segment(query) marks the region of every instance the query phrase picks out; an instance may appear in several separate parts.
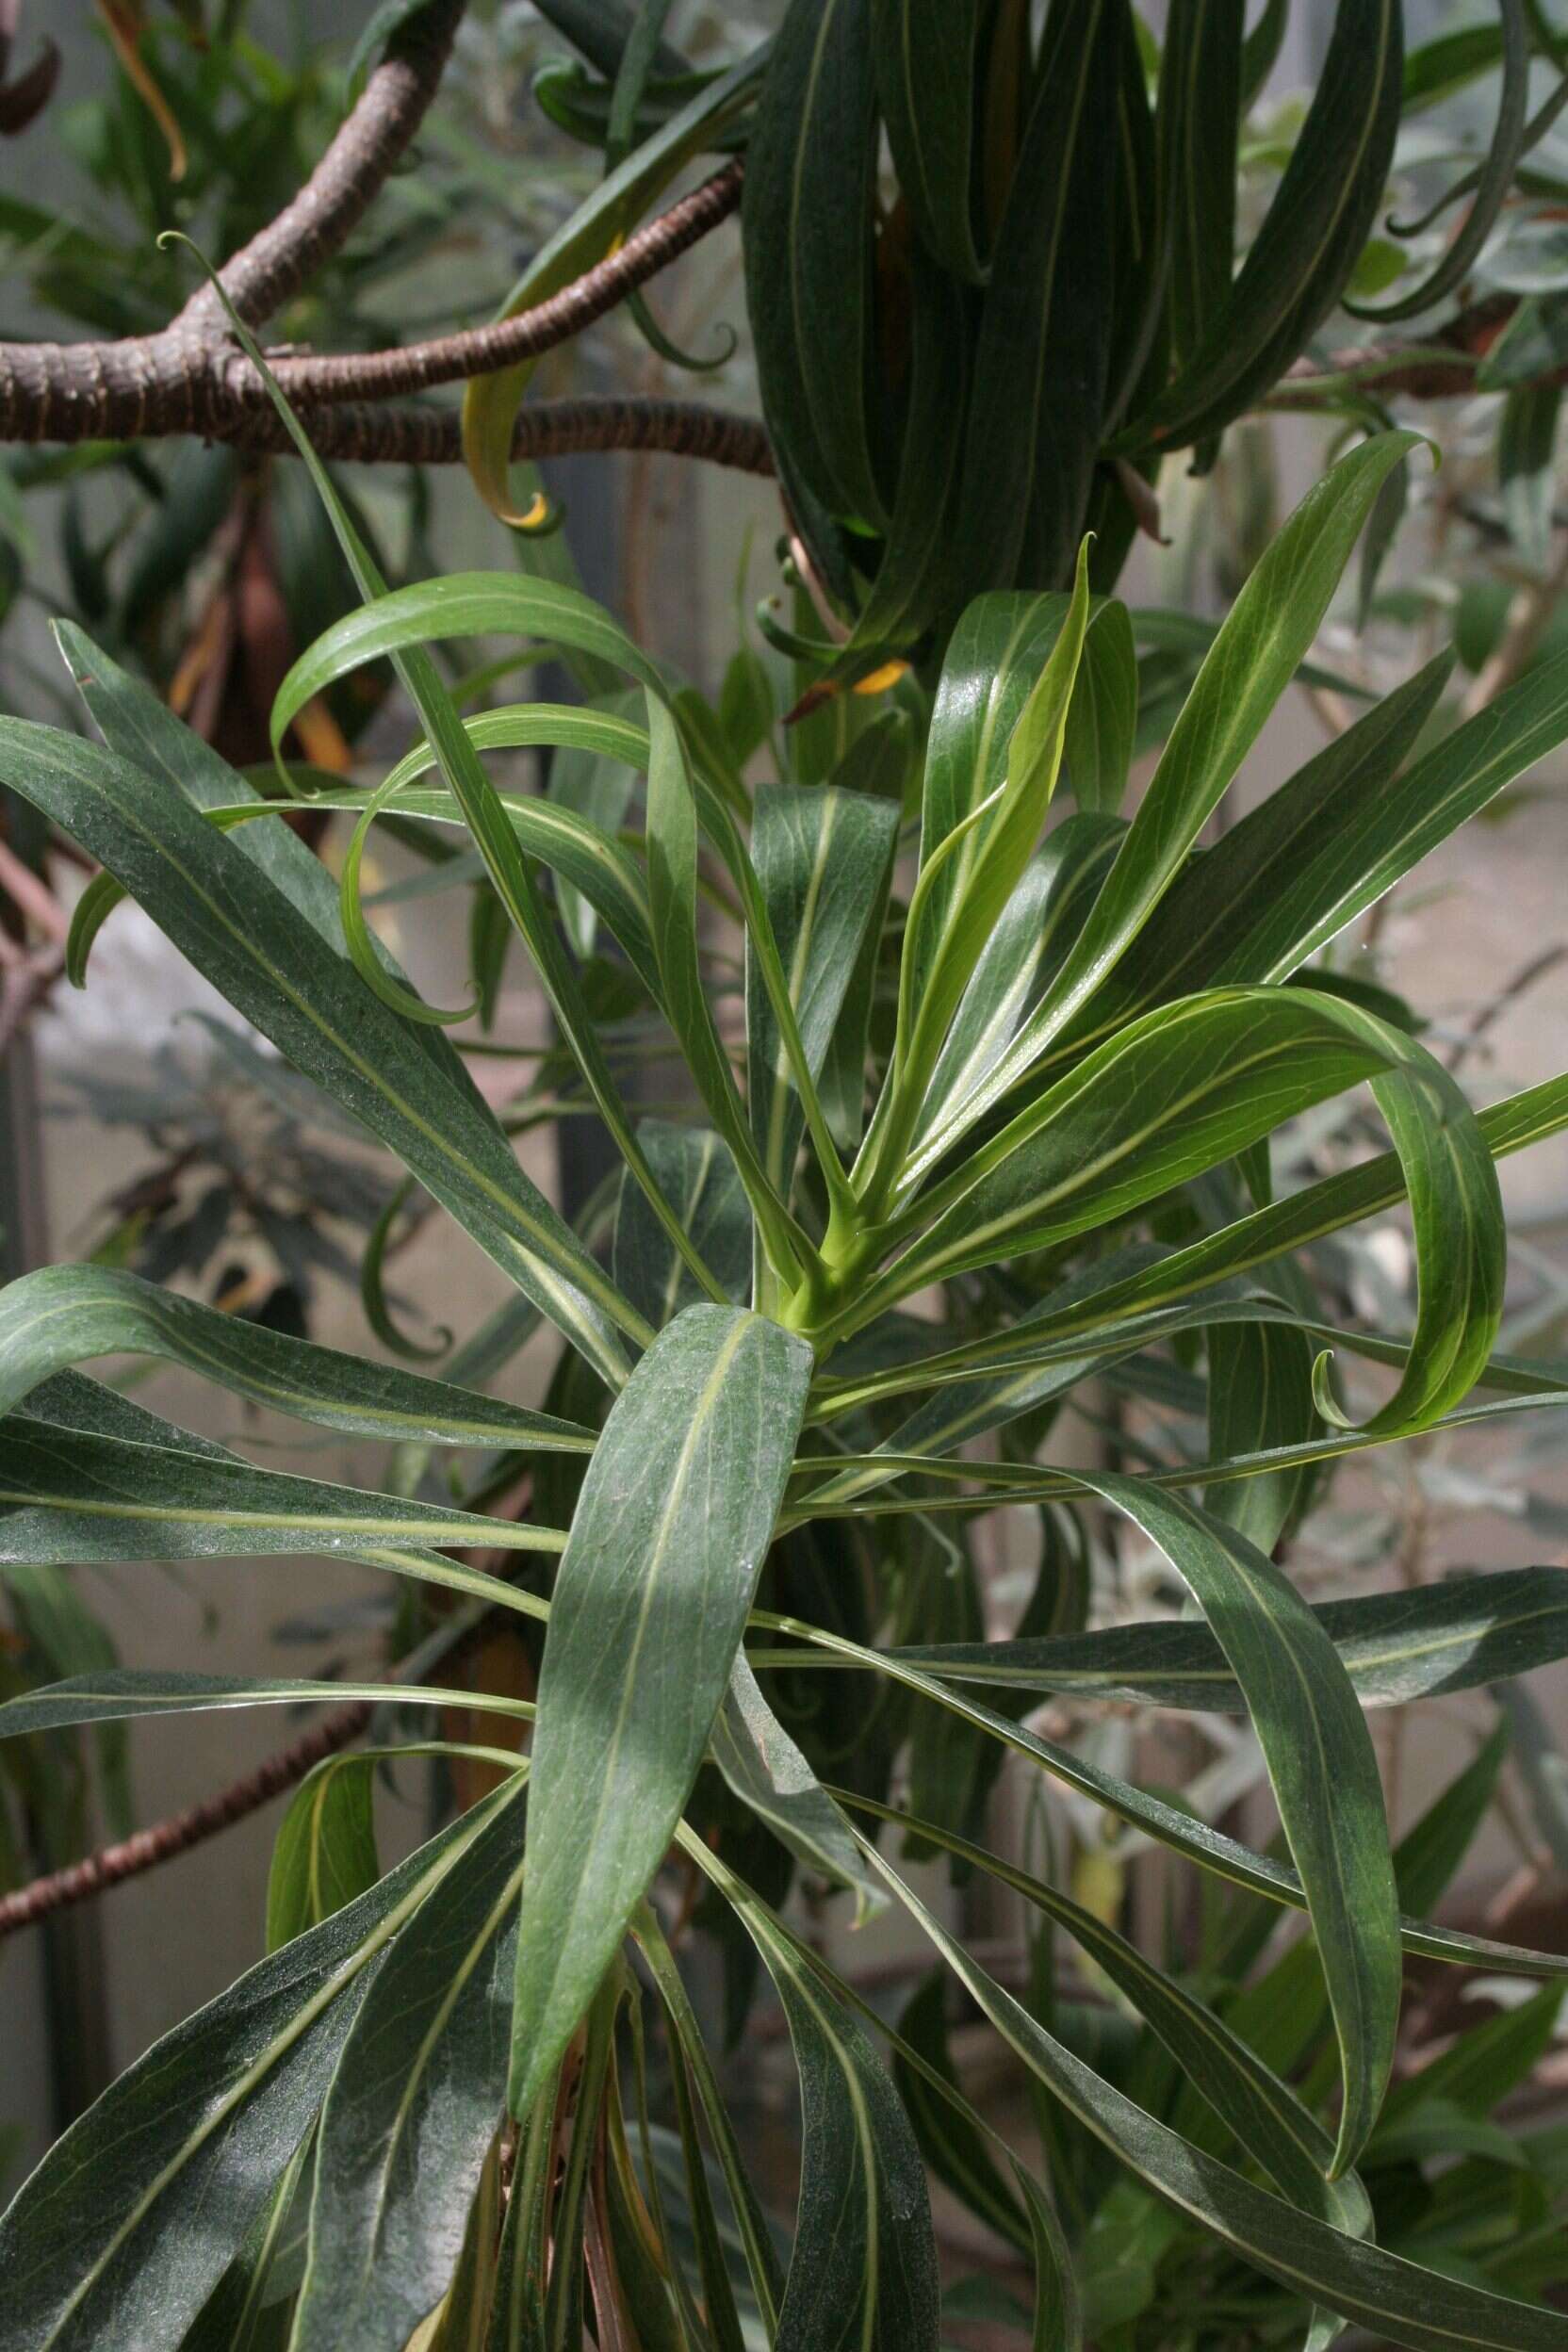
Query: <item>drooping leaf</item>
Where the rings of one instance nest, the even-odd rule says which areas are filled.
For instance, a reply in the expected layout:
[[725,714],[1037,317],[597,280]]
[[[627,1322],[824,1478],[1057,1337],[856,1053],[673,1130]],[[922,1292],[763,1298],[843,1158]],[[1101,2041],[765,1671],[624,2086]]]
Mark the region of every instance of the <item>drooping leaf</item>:
[[1151,1494],[1142,1481],[1094,1474],[1085,1481],[1153,1541],[1192,1591],[1246,1694],[1289,1846],[1305,1890],[1339,2038],[1344,2098],[1332,2168],[1336,2176],[1354,2163],[1371,2135],[1392,2068],[1399,2011],[1401,1952],[1394,1876],[1377,1759],[1355,1692],[1328,1637],[1287,1576],[1243,1537],[1186,1503]]
[[871,445],[869,411],[873,321],[873,214],[877,133],[871,0],[792,0],[774,47],[748,146],[742,230],[749,312],[765,416],[775,448],[788,452],[787,467],[825,513],[878,529],[888,517]]
[[502,1267],[614,1381],[625,1374],[617,1326],[638,1337],[644,1328],[520,1168],[503,1135],[471,1091],[456,1086],[427,1054],[411,1052],[406,1041],[415,1029],[379,1001],[237,843],[211,827],[182,794],[110,752],[28,722],[0,720],[0,760],[8,782],[124,882],[172,940],[244,1016],[327,1093],[388,1144]]
[[453,1445],[535,1446],[545,1450],[591,1451],[593,1431],[440,1381],[322,1347],[220,1312],[125,1272],[103,1266],[60,1265],[23,1277],[0,1293],[0,1414],[7,1413],[35,1387],[63,1367],[110,1354],[147,1354],[181,1364],[239,1396],[305,1421],[364,1436]]
[[874,1864],[1020,2059],[1063,2105],[1158,2195],[1242,2259],[1298,2293],[1365,2326],[1372,2334],[1421,2352],[1450,2352],[1456,2330],[1482,2352],[1559,2352],[1568,2342],[1568,2323],[1560,2315],[1443,2276],[1342,2232],[1276,2197],[1184,2140],[1092,2071],[988,1976],[880,1856]]
[[976,0],[874,0],[872,22],[878,100],[901,188],[930,253],[951,276],[979,284],[986,274],[973,216],[973,136],[983,10]]
[[884,1906],[881,1889],[867,1876],[850,1826],[813,1772],[805,1756],[770,1707],[743,1654],[734,1659],[727,1690],[712,1730],[712,1757],[733,1793],[752,1809],[808,1869],[855,1890],[858,1919]]
[[[1395,1705],[1510,1679],[1568,1653],[1568,1570],[1534,1566],[1315,1606],[1313,1610],[1345,1667],[1361,1706]],[[923,1645],[899,1654],[943,1678],[1070,1696],[1233,1714],[1245,1711],[1244,1696],[1210,1630],[1193,1619],[1113,1626],[1085,1634],[958,1645]],[[1411,1901],[1427,1909],[1442,1886],[1427,1899]]]
[[[1365,2192],[1353,2176],[1332,2183],[1327,2178],[1334,2143],[1301,2099],[1216,2015],[1092,1912],[1051,1886],[950,1833],[926,1825],[933,1841],[992,1875],[1066,1929],[1167,2045],[1206,2100],[1286,2196],[1332,2226],[1360,2233],[1371,2221]],[[874,1800],[853,1800],[858,1808],[889,1821],[906,1818]],[[900,2029],[908,2037],[910,2012],[906,2009]],[[940,1973],[927,1986],[941,1987]]]
[[1338,301],[1370,233],[1390,169],[1400,114],[1403,47],[1400,0],[1339,0],[1331,39],[1312,101],[1282,177],[1226,302],[1212,315],[1202,341],[1172,381],[1121,437],[1128,452],[1189,446],[1214,434],[1278,380]]
[[825,2343],[853,2341],[870,2352],[937,2352],[939,2302],[936,2247],[919,2148],[901,2102],[862,2026],[828,1995],[764,1910],[729,1881],[725,1885],[776,1984],[788,2020],[803,2098],[803,2152],[800,2206],[776,2339],[779,2352],[814,2352]]
[[[580,204],[531,262],[499,311],[500,318],[513,317],[559,291],[614,249],[690,158],[721,140],[753,103],[772,45],[764,42],[732,69],[702,86]],[[515,417],[537,362],[530,361],[474,379],[466,389],[463,415],[463,450],[479,492],[493,512],[511,521],[525,519],[513,505],[509,483],[510,454]]]
[[1107,400],[1116,283],[1104,248],[1114,202],[1116,152],[1105,127],[1116,119],[1131,16],[1124,0],[1060,0],[1048,16],[1028,124],[995,241],[976,342],[953,556],[956,606],[988,588],[1065,588],[1085,524]]

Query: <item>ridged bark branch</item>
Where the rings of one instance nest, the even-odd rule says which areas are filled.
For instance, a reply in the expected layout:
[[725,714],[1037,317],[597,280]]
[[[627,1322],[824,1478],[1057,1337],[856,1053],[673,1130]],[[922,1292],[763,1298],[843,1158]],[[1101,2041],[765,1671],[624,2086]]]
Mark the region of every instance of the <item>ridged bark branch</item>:
[[322,1759],[353,1742],[368,1725],[372,1710],[368,1704],[357,1703],[337,1711],[228,1787],[202,1802],[5,1895],[0,1897],[0,1939],[177,1856],[243,1819],[301,1780]]
[[[514,430],[512,455],[517,461],[603,451],[660,451],[696,459],[759,476],[772,476],[776,466],[765,429],[758,418],[691,401],[611,397],[526,403]],[[462,461],[458,413],[433,408],[346,404],[301,414],[315,448],[333,461],[430,466]],[[273,411],[248,416],[228,438],[246,449],[290,454],[296,450]]]
[[[217,325],[194,318],[190,304],[170,328],[153,335],[98,344],[0,343],[0,441],[143,440],[179,433],[253,447],[285,446],[267,390],[247,357],[235,347],[214,296]],[[540,354],[571,339],[719,224],[740,203],[741,167],[734,162],[635,234],[623,248],[554,296],[514,318],[384,352],[326,356],[277,354],[270,361],[283,389],[302,411],[371,401],[475,377]],[[402,457],[405,435],[419,429],[407,417],[392,432],[393,447],[335,453]],[[324,450],[332,445],[312,421],[313,437]]]
[[[246,325],[254,327],[289,301],[345,243],[410,145],[438,89],[464,9],[465,0],[427,0],[427,5],[398,26],[358,100],[299,194],[273,220],[224,265],[220,274],[226,293]],[[226,327],[222,307],[210,286],[204,285],[192,296],[173,324],[199,338],[221,335]]]

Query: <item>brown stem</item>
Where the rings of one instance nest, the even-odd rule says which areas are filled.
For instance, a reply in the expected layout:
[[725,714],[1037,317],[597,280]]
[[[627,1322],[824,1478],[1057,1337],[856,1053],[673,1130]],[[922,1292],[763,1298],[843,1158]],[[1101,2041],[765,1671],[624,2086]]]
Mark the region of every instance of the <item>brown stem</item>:
[[[512,455],[518,460],[611,450],[662,450],[766,477],[775,473],[772,450],[761,421],[734,412],[678,400],[600,398],[527,403],[514,426]],[[440,465],[462,461],[457,412],[425,407],[353,404],[303,412],[302,420],[315,447],[326,457],[346,462]],[[294,449],[274,411],[246,416],[234,432],[214,435],[250,449],[290,454]]]
[[[279,357],[271,363],[279,383],[303,413],[317,445],[329,454],[440,462],[457,454],[455,418],[439,411],[394,411],[377,433],[368,402],[490,371],[566,342],[725,219],[739,200],[740,172],[730,166],[646,226],[618,253],[532,310],[483,328],[386,352],[329,357]],[[268,392],[247,357],[212,332],[193,333],[187,310],[172,327],[153,335],[103,344],[0,343],[0,441],[140,440],[185,433],[255,449],[287,446]],[[432,434],[438,445],[433,458],[425,459],[419,435]],[[335,432],[324,420],[328,405],[346,416]]]
[[[358,101],[299,193],[274,220],[225,264],[220,274],[226,293],[243,320],[253,327],[290,299],[342,247],[406,151],[434,97],[451,49],[466,0],[431,0],[398,26]],[[210,285],[195,291],[173,325],[199,337],[222,334],[225,324],[222,307]]]
[[[347,400],[379,400],[472,378],[535,357],[574,337],[709,234],[739,206],[743,183],[741,163],[737,158],[631,236],[619,250],[552,296],[519,314],[482,327],[380,353],[276,358],[270,364],[283,390],[302,405],[329,404]],[[227,360],[231,398],[253,406],[261,390],[248,361],[236,353]]]
[[373,1710],[368,1703],[356,1703],[340,1709],[217,1794],[59,1870],[0,1897],[0,1939],[178,1855],[256,1811],[277,1794],[299,1783],[315,1765],[357,1739],[368,1724]]

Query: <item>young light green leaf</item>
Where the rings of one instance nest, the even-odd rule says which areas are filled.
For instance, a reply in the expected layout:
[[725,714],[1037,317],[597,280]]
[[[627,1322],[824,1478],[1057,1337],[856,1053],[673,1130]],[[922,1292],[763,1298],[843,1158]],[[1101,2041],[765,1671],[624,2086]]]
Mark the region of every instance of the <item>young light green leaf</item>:
[[1256,1141],[1285,1119],[1364,1079],[1388,1073],[1401,1056],[1400,1042],[1329,998],[1306,990],[1240,989],[1208,992],[1144,1015],[1087,1055],[883,1233],[884,1246],[894,1246],[927,1212],[939,1212],[930,1227],[878,1282],[862,1291],[852,1311],[858,1324],[929,1282],[1102,1227]]
[[1416,436],[1392,433],[1364,442],[1341,460],[1307,496],[1255,566],[1208,652],[1107,880],[1070,957],[1045,998],[957,1114],[928,1136],[904,1175],[908,1186],[1037,1060],[1119,962],[1179,872],[1207,818],[1222,796],[1313,640],[1380,483],[1414,445]]
[[590,1466],[556,1583],[541,1675],[533,1756],[532,1832],[519,1940],[511,2092],[514,2113],[524,2114],[560,2059],[666,1848],[688,1794],[722,1701],[789,1470],[810,1375],[810,1351],[776,1326],[736,1311],[694,1306],[659,1335],[616,1402]]
[[276,1833],[268,1885],[266,1947],[271,1952],[326,1920],[374,1886],[382,1874],[375,1835],[373,1765],[362,1756],[329,1756],[307,1775],[291,1799]]
[[[908,911],[900,972],[899,1010],[892,1066],[855,1178],[866,1219],[877,1222],[896,1182],[941,1049],[971,977],[1035,851],[1059,773],[1068,714],[1088,621],[1087,542],[1080,548],[1075,587],[1051,651],[1022,704],[1007,742],[1004,778],[986,802],[973,803],[960,825],[947,831],[923,865]],[[949,866],[959,866],[956,890],[942,906],[936,888]]]
[[1126,791],[1136,733],[1139,684],[1135,644],[1128,608],[1118,600],[1105,599],[1092,611],[1085,639],[1079,673],[1069,707],[1064,745],[1064,771],[1080,810],[1114,816],[1119,812]]

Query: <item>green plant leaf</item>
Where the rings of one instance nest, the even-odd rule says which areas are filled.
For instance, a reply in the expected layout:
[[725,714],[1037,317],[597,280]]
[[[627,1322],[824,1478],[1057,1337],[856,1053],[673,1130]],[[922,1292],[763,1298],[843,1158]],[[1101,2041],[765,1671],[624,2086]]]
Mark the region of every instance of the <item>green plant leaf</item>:
[[803,2099],[803,2152],[799,2213],[776,2338],[778,2352],[813,2352],[825,2342],[852,2340],[869,2352],[937,2352],[939,2305],[937,2253],[919,2148],[894,2087],[860,2024],[828,1995],[760,1904],[745,1903],[740,1914],[776,1984],[787,2017]]
[[8,1413],[37,1385],[66,1366],[106,1355],[141,1353],[182,1364],[233,1393],[299,1419],[359,1435],[449,1445],[535,1446],[542,1450],[590,1451],[593,1431],[435,1380],[382,1365],[224,1314],[125,1272],[101,1266],[60,1265],[23,1277],[0,1293],[0,1414]]
[[[1071,1788],[1191,1861],[1275,1903],[1305,1910],[1306,1899],[1298,1876],[1289,1863],[1255,1852],[1185,1810],[1142,1789],[973,1700],[964,1692],[908,1664],[897,1651],[877,1651],[800,1620],[759,1614],[758,1621],[865,1669],[883,1674],[968,1719]],[[1399,1922],[1404,1950],[1435,1959],[1554,1981],[1568,1974],[1568,1955],[1553,1955],[1406,1918]]]
[[1027,124],[994,246],[976,341],[952,559],[956,605],[990,587],[1065,587],[1085,526],[1094,466],[1103,433],[1118,281],[1104,247],[1116,193],[1117,152],[1104,127],[1117,120],[1131,20],[1125,0],[1060,0],[1047,20]]
[[[911,1380],[907,1365],[893,1377],[901,1386],[1002,1367],[1013,1360],[1045,1362],[1044,1346],[1070,1342],[1193,1296],[1396,1204],[1406,1195],[1405,1175],[1399,1153],[1392,1151],[1323,1180],[1173,1251],[1147,1268],[1111,1281],[1058,1311],[1048,1303],[1037,1319],[1022,1316],[1012,1329],[920,1361]],[[1499,1157],[1568,1128],[1568,1077],[1528,1088],[1476,1116],[1475,1128],[1486,1152]],[[1392,1361],[1406,1361],[1396,1349]]]
[[[302,1550],[362,1553],[368,1547],[399,1551],[442,1544],[555,1551],[563,1544],[558,1531],[251,1466],[236,1458],[218,1459],[98,1437],[15,1413],[0,1424],[0,1545],[8,1560],[188,1559],[277,1555]],[[493,1592],[499,1580],[437,1561],[464,1588]]]
[[1136,730],[1139,681],[1131,620],[1125,604],[1107,598],[1093,610],[1085,639],[1080,669],[1069,707],[1064,747],[1065,774],[1080,810],[1117,815],[1127,789]]
[[[678,1126],[659,1120],[644,1120],[637,1131],[649,1168],[727,1295],[738,1304],[746,1298],[751,1271],[753,1232],[748,1204],[730,1155],[711,1130]],[[611,1260],[616,1284],[657,1331],[701,1296],[640,1190],[622,1174]]]
[[857,1322],[927,1282],[1103,1226],[1246,1148],[1287,1118],[1364,1079],[1390,1071],[1402,1056],[1395,1032],[1376,1030],[1334,1000],[1306,990],[1242,989],[1207,992],[1155,1010],[1127,1025],[1046,1090],[885,1233],[895,1244],[924,1212],[939,1211],[932,1225],[855,1304]]
[[22,1695],[0,1707],[0,1737],[14,1737],[73,1724],[275,1705],[297,1706],[361,1700],[390,1705],[472,1708],[525,1719],[532,1715],[531,1704],[469,1691],[409,1683],[370,1683],[119,1669],[68,1679]]
[[[1260,1453],[1305,1440],[1317,1426],[1313,1393],[1313,1350],[1307,1333],[1289,1325],[1236,1322],[1211,1328],[1207,1343],[1209,1454],[1214,1460]],[[1270,1554],[1302,1498],[1307,1471],[1295,1469],[1220,1486],[1204,1499],[1207,1511],[1233,1526],[1264,1554]]]
[[711,1736],[712,1758],[732,1790],[808,1868],[855,1891],[858,1922],[886,1904],[882,1890],[866,1873],[852,1829],[816,1777],[802,1751],[776,1717],[758,1685],[743,1652],[737,1655]]
[[[925,2077],[894,2047],[893,2080],[927,2165],[936,2178],[993,2232],[1021,2250],[1032,2244],[1030,2225],[1022,2205],[988,2151],[985,2137],[930,2087]],[[909,2047],[957,2093],[958,2084],[949,2050],[946,2018],[948,1975],[939,1968],[922,1981],[898,2016],[898,2041]],[[950,1832],[923,1823],[920,1835],[945,1851],[970,1850]],[[879,1820],[905,1821],[908,1817],[866,1799],[860,1808],[874,1812]]]
[[115,874],[197,969],[302,1071],[392,1148],[478,1242],[614,1383],[624,1377],[626,1360],[616,1327],[640,1339],[646,1331],[519,1167],[508,1142],[471,1087],[457,1086],[430,1054],[410,1052],[407,1039],[421,1031],[381,1004],[243,848],[209,825],[181,792],[114,754],[32,723],[0,719],[0,765],[16,790]]
[[1123,827],[1103,814],[1081,814],[1057,825],[1029,864],[985,944],[933,1071],[915,1140],[942,1121],[983,1079],[1062,965],[1085,922],[1119,846]]
[[1245,1692],[1286,1838],[1307,1898],[1340,2046],[1344,2098],[1331,2171],[1337,2177],[1354,2164],[1371,2133],[1391,2074],[1398,2020],[1401,1960],[1397,1905],[1378,1763],[1356,1694],[1329,1637],[1285,1575],[1243,1537],[1184,1501],[1152,1494],[1140,1480],[1085,1473],[1084,1483],[1141,1529],[1189,1586]]
[[1174,0],[1167,21],[1156,116],[1162,182],[1171,212],[1168,302],[1172,357],[1178,369],[1188,367],[1231,296],[1235,228],[1238,135],[1242,90],[1245,0]]
[[[1286,2196],[1330,2225],[1361,2235],[1370,2229],[1371,2213],[1364,2190],[1353,2175],[1333,2182],[1326,2178],[1335,2148],[1331,2137],[1290,2086],[1272,2072],[1221,2018],[1094,1914],[1055,1888],[953,1833],[923,1823],[920,1835],[1011,1888],[1069,1933],[1159,2036],[1209,2105]],[[848,1797],[855,1808],[891,1823],[910,1817],[876,1800]],[[907,2038],[910,2014],[906,2009],[899,2029]],[[927,1986],[942,1986],[939,1972]]]
[[874,0],[872,14],[874,54],[878,99],[898,181],[929,253],[951,277],[979,285],[986,275],[972,213],[973,130],[983,10],[976,0]]
[[760,1240],[770,1265],[789,1290],[815,1253],[771,1182],[755,1141],[709,1001],[700,949],[698,878],[699,834],[696,805],[678,736],[666,711],[649,702],[651,753],[647,802],[648,876],[656,951],[669,1019],[712,1122],[730,1151],[756,1219]]
[[[723,139],[753,103],[773,44],[763,42],[729,71],[704,86],[594,190],[531,260],[497,316],[512,318],[556,293],[613,250],[688,160]],[[465,390],[462,442],[469,470],[485,503],[504,519],[521,520],[510,498],[509,471],[514,424],[537,361],[530,361],[474,379]]]
[[1119,444],[1128,453],[1202,443],[1279,380],[1341,296],[1374,224],[1390,169],[1400,115],[1403,47],[1400,0],[1341,0],[1315,91],[1282,179],[1226,301],[1212,316],[1201,343],[1172,381],[1125,432]]
[[366,1991],[400,1930],[437,1890],[486,1824],[494,1800],[452,1825],[345,1910],[253,1968],[231,1988],[155,2044],[57,2142],[0,2221],[0,2344],[7,2352],[101,2352],[106,2344],[167,2344],[196,2316],[261,2213],[282,2171],[311,2127]]
[[306,1776],[289,1802],[275,1837],[268,1886],[266,1948],[270,1953],[333,1916],[375,1886],[382,1874],[375,1835],[373,1766],[360,1756],[329,1756]]
[[559,1570],[540,1680],[532,1775],[532,1830],[519,1939],[511,2091],[513,2112],[524,2115],[559,2061],[668,1844],[718,1713],[790,1466],[810,1372],[809,1350],[776,1326],[737,1311],[692,1307],[656,1339],[612,1409],[589,1470]]
[[[960,823],[946,830],[926,858],[923,825],[922,876],[910,902],[900,965],[898,1017],[892,1065],[855,1177],[867,1220],[880,1221],[923,1104],[933,1070],[968,984],[1035,851],[1059,774],[1067,718],[1088,622],[1087,543],[1080,550],[1076,584],[1054,642],[1010,730],[1004,778],[985,801],[972,802]],[[949,869],[956,869],[955,890],[945,897],[939,886]]]
[[1568,2342],[1568,2322],[1560,2315],[1443,2276],[1343,2233],[1265,2191],[1185,2141],[1093,2072],[986,1973],[880,1855],[872,1855],[877,1869],[1014,2051],[1063,2106],[1163,2198],[1247,2262],[1385,2339],[1420,2352],[1451,2352],[1457,2338],[1482,2352],[1559,2352]]
[[[1377,306],[1346,303],[1352,316],[1380,322],[1410,318],[1432,307],[1465,281],[1511,194],[1518,163],[1527,144],[1531,47],[1525,0],[1498,0],[1502,75],[1497,115],[1486,159],[1460,185],[1474,184],[1474,200],[1457,233],[1446,243],[1441,259],[1421,283],[1390,303]],[[1451,190],[1443,203],[1449,203],[1458,190]]]
[[1370,439],[1343,458],[1308,495],[1259,561],[1210,647],[1113,867],[1071,953],[1044,999],[962,1107],[927,1137],[905,1173],[908,1185],[1021,1076],[1117,965],[1163,897],[1311,644],[1380,483],[1414,444],[1415,435],[1393,433]]
[[522,1856],[523,1792],[511,1789],[442,1884],[439,1900],[421,1908],[397,1938],[353,2021],[333,2077],[318,2132],[307,2260],[291,2342],[297,2352],[352,2346],[355,2352],[398,2352],[447,2290],[461,2253],[466,2218],[502,2104]]
[[[1313,1612],[1337,1654],[1362,1707],[1396,1705],[1505,1681],[1568,1654],[1568,1570],[1542,1565],[1314,1606]],[[943,1678],[1048,1694],[1233,1714],[1245,1712],[1245,1698],[1212,1633],[1197,1621],[1150,1621],[1076,1635],[906,1648],[895,1654]],[[1429,1908],[1443,1887],[1425,1900],[1411,1898],[1413,1907]]]
[[1452,671],[1453,656],[1446,651],[1383,700],[1376,704],[1179,874],[1118,966],[1061,1039],[1062,1051],[1085,1044],[1155,1002],[1168,1000],[1218,981],[1250,985],[1287,978],[1305,959],[1299,941],[1312,936],[1324,908],[1323,894],[1301,890],[1304,870],[1329,864],[1320,855],[1331,838],[1336,847],[1364,807],[1401,796],[1395,777],[1432,713]]
[[872,450],[869,408],[873,338],[873,231],[877,128],[871,0],[792,0],[773,50],[749,141],[742,219],[748,310],[769,435],[821,509],[874,530],[886,525],[887,510]]
[[[885,905],[898,828],[897,806],[858,792],[764,784],[757,792],[751,846],[757,875],[785,973],[809,1070],[821,1076],[859,956]],[[786,1198],[805,1120],[799,1097],[753,948],[749,950],[746,998],[750,1120],[765,1172],[779,1194]]]

